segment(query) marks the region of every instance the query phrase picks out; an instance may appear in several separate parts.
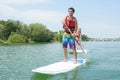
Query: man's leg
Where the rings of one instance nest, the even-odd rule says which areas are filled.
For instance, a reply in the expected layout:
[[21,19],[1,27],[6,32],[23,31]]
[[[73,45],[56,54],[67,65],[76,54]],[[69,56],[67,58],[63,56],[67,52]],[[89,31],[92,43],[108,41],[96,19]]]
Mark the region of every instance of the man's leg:
[[63,35],[62,41],[63,45],[64,57],[64,61],[67,62],[68,60],[68,55],[67,50],[68,38],[67,39],[66,35]]
[[76,48],[74,48],[72,49],[75,61],[74,62],[76,65],[77,61],[77,57]]
[[77,58],[76,47],[75,42],[75,38],[71,37],[69,43],[71,49],[72,49],[75,61],[74,60],[75,65],[77,62]]
[[68,57],[67,48],[63,48],[64,50],[64,61],[67,62],[68,61]]

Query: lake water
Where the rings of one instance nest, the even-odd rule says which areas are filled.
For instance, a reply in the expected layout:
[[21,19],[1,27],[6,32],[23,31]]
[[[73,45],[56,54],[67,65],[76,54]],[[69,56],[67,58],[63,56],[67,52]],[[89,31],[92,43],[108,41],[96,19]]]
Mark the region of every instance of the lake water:
[[[0,45],[0,80],[120,80],[120,42],[84,42],[84,46],[88,49],[88,57],[90,61],[90,62],[75,69],[69,72],[61,74],[55,75],[48,75],[36,73],[31,72],[31,70],[38,67],[47,65],[53,63],[63,60],[63,52],[61,43],[51,43],[33,44],[27,44],[21,45],[23,44],[15,45]],[[71,53],[68,58],[72,58],[73,57]],[[78,58],[79,57],[82,55],[78,54]]]

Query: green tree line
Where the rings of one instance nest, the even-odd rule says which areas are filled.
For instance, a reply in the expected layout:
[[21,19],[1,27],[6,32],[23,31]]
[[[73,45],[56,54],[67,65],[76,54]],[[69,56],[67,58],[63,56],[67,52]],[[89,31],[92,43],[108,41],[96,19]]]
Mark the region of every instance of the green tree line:
[[[3,42],[12,43],[26,43],[41,42],[46,42],[57,41],[61,42],[62,38],[63,32],[62,30],[58,32],[52,32],[51,30],[47,29],[48,28],[44,25],[39,23],[33,23],[28,25],[22,22],[17,20],[12,20],[10,19],[6,21],[2,20],[0,20],[0,43],[5,43]],[[83,40],[87,40],[89,38],[85,35],[83,35]]]
[[54,36],[54,32],[53,32],[48,29],[47,28],[45,25],[38,23],[33,23],[29,25],[28,25],[24,23],[19,21],[11,20],[3,21],[5,20],[0,20],[0,42],[6,41],[12,43],[25,43],[33,41],[34,42],[48,42],[52,41]]
[[[54,40],[55,41],[57,41],[61,42],[62,40],[62,36],[64,32],[65,31],[61,30],[60,31],[55,33]],[[82,37],[82,41],[89,41],[90,39],[87,35],[83,34]]]

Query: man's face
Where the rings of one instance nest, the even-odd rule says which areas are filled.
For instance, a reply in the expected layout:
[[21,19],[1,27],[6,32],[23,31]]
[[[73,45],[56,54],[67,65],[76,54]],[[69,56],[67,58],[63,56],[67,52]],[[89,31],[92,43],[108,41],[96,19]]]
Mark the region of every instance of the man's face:
[[68,12],[68,13],[71,17],[74,13],[73,10],[69,9]]

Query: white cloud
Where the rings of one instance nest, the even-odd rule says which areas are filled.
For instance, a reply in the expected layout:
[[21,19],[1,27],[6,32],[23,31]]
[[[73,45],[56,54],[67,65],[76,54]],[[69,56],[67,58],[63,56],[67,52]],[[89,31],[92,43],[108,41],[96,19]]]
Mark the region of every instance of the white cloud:
[[41,3],[49,1],[50,0],[1,0],[0,3],[5,4],[26,4],[37,3]]
[[[58,30],[59,30],[60,21],[61,19],[65,14],[61,12],[57,11],[48,10],[32,9],[25,10],[21,10],[14,6],[12,5],[19,5],[21,6],[25,4],[31,5],[29,4],[38,4],[38,3],[40,4],[50,2],[50,0],[0,0],[0,19],[6,20],[9,19],[19,20],[29,24],[30,23],[41,23],[46,25],[49,29]],[[55,28],[51,28],[51,27],[55,26],[56,26]]]
[[30,10],[28,11],[22,12],[22,16],[26,17],[28,19],[33,20],[39,22],[37,21],[41,21],[44,22],[42,21],[49,22],[54,22],[59,21],[57,20],[63,16],[63,13],[54,11],[50,11],[40,10]]
[[50,22],[55,22],[64,15],[62,12],[53,11],[43,10],[37,10],[33,9],[35,10],[20,11],[13,8],[9,6],[4,5],[0,5],[0,15],[4,16],[8,16],[8,18],[12,16],[14,17],[18,17],[19,18],[20,17],[28,19],[34,21],[41,21],[39,20],[43,21]]
[[10,16],[16,13],[17,11],[13,8],[9,6],[5,5],[0,5],[0,14],[4,16]]
[[55,26],[57,27],[52,29],[58,30],[59,30],[57,25],[59,24],[61,19],[65,14],[61,12],[57,11],[53,11],[43,10],[35,9],[23,11],[19,10],[16,9],[7,5],[0,5],[0,16],[1,14],[0,18],[3,19],[13,19],[22,21],[26,23],[42,23],[48,26],[49,29],[51,29],[53,28],[50,27]]

